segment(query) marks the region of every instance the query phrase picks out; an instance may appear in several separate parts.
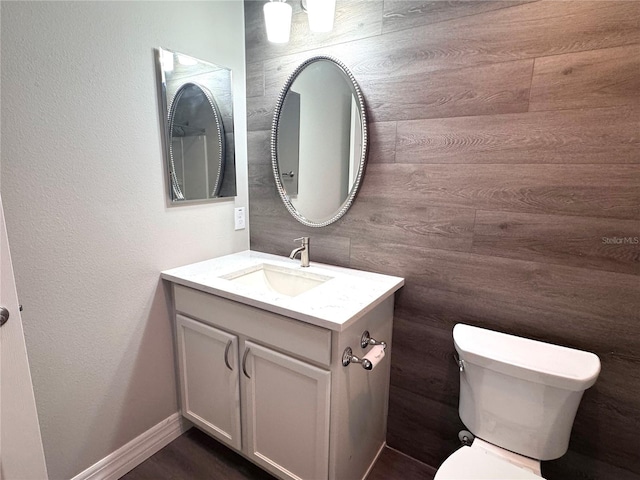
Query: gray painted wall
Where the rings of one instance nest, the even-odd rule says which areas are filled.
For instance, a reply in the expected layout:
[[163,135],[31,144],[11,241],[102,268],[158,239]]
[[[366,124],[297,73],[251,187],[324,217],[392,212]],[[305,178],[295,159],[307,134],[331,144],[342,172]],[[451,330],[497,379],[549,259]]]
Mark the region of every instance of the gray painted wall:
[[[233,231],[233,207],[247,205],[243,2],[1,2],[2,111],[2,192],[20,302],[24,304],[23,321],[50,478],[67,480],[178,410],[171,333],[166,291],[158,279],[160,270],[248,248],[248,231]],[[208,204],[167,208],[153,48],[162,46],[233,69],[237,140],[238,198]]]

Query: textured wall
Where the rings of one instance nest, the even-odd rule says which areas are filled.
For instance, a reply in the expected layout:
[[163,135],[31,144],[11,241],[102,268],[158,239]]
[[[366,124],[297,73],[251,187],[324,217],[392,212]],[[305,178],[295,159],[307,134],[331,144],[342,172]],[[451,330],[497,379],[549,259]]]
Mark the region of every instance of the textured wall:
[[160,270],[248,248],[248,231],[233,231],[233,206],[246,204],[246,148],[237,150],[239,198],[207,204],[167,208],[156,87],[154,47],[162,46],[232,68],[236,95],[236,129],[240,146],[245,144],[243,5],[239,2],[2,2],[2,191],[20,301],[24,305],[23,320],[50,478],[67,480],[178,410],[171,333],[165,290],[159,280]]
[[[454,362],[451,329],[458,321],[597,352],[604,368],[596,386],[586,393],[574,427],[570,452],[562,459],[544,465],[548,479],[589,478],[607,479],[640,478],[638,430],[640,423],[640,277],[640,244],[605,244],[602,237],[640,237],[640,3],[620,1],[497,1],[423,2],[338,0],[335,30],[330,34],[310,34],[296,1],[291,42],[283,47],[266,43],[261,12],[262,2],[245,2],[247,59],[248,131],[251,248],[285,255],[293,246],[291,240],[304,234],[311,235],[311,259],[406,277],[406,285],[397,298],[392,365],[388,444],[435,467],[458,446],[457,433],[462,427],[457,415],[458,373]],[[278,198],[269,165],[269,128],[278,90],[299,61],[316,54],[332,54],[347,63],[359,81],[367,101],[371,130],[371,152],[362,190],[348,214],[336,224],[322,229],[307,229],[291,218]]]

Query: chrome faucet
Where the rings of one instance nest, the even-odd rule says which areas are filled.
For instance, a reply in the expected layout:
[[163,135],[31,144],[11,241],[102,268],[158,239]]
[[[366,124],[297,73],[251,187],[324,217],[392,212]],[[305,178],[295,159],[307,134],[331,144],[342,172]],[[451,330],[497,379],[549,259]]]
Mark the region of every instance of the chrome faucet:
[[294,259],[300,253],[301,267],[309,267],[309,237],[302,237],[294,240],[295,241],[301,241],[301,246],[293,250],[290,255],[290,259]]

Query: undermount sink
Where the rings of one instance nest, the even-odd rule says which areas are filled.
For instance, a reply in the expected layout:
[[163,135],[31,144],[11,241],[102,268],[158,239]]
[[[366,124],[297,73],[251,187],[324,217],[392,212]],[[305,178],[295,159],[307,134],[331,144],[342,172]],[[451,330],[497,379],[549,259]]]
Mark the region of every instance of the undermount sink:
[[318,286],[331,279],[332,277],[304,271],[268,264],[260,264],[251,268],[228,274],[221,277],[232,282],[249,287],[259,292],[273,292],[290,297],[294,297],[310,290]]

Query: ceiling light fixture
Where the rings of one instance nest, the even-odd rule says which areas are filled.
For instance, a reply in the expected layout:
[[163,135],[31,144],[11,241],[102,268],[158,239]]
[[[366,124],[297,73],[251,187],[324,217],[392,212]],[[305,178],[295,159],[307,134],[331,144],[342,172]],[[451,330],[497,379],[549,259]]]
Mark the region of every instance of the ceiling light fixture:
[[178,62],[180,65],[187,66],[192,66],[197,65],[198,61],[195,58],[180,54],[178,54]]
[[169,51],[161,49],[161,63],[162,69],[166,72],[172,72],[174,68],[174,60],[173,53]]
[[287,43],[289,40],[291,24],[292,10],[291,6],[284,0],[271,0],[263,6],[268,41],[275,43]]
[[309,27],[312,32],[330,32],[333,28],[334,21],[336,0],[303,0],[303,8],[306,3],[306,9],[308,16]]

